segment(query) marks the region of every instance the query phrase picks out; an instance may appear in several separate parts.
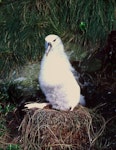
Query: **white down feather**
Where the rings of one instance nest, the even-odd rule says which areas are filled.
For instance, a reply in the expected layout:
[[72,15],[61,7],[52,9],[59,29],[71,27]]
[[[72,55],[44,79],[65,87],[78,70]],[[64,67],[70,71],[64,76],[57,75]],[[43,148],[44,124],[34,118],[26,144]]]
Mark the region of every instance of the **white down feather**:
[[80,103],[79,102],[84,104],[85,103],[83,98],[84,97],[80,95],[80,88],[72,72],[74,69],[71,65],[69,61],[67,56],[64,51],[64,47],[60,38],[56,35],[48,35],[45,39],[46,49],[45,53],[41,62],[41,65],[39,75],[39,79],[40,87],[45,95],[46,96],[46,100],[52,105],[52,107],[58,110],[73,110],[75,106],[76,106]]

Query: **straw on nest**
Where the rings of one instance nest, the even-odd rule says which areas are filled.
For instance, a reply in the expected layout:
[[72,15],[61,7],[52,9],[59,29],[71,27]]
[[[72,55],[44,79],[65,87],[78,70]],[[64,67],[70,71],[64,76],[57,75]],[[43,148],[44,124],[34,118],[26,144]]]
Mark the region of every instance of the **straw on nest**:
[[99,137],[103,130],[104,124],[102,119],[96,119],[99,120],[98,126],[100,126],[94,130],[93,123],[93,118],[89,112],[88,111],[88,110],[81,106],[80,105],[77,109],[76,107],[74,111],[59,111],[51,109],[43,109],[29,110],[25,116],[20,126],[21,133],[22,148],[25,150],[62,150],[85,150],[90,149],[93,145],[96,139]]

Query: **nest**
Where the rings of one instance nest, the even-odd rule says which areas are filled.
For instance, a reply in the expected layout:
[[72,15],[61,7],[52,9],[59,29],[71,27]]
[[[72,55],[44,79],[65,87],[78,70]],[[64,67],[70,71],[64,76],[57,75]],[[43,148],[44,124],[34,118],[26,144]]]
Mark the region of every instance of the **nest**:
[[97,123],[99,127],[98,128],[93,127],[93,118],[89,112],[88,110],[81,106],[79,106],[73,111],[59,111],[51,109],[44,109],[28,110],[20,126],[21,136],[22,148],[25,150],[76,150],[86,150],[91,148],[94,144],[97,138],[99,137],[103,130],[104,124],[102,119],[97,118],[98,121],[99,119],[99,123]]

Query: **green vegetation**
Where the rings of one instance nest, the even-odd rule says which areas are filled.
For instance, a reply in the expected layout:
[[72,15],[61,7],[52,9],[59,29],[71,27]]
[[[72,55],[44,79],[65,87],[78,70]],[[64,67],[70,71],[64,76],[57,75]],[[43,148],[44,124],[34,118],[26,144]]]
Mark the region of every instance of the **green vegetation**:
[[69,1],[69,0],[63,2],[60,0],[52,0],[48,1],[44,0],[28,0],[20,1],[11,0],[13,1],[7,0],[2,0],[0,3],[0,46],[0,76],[4,77],[8,75],[10,71],[15,69],[28,61],[34,61],[40,59],[41,56],[44,50],[44,40],[45,36],[52,33],[57,34],[62,38],[64,42],[70,44],[69,47],[70,50],[73,44],[76,47],[73,49],[75,57],[77,58],[77,54],[82,54],[82,53],[86,54],[85,51],[89,51],[90,52],[95,50],[96,48],[103,47],[105,41],[107,36],[110,31],[116,29],[116,4],[115,0],[105,1],[107,0],[99,0],[95,1],[91,0],[87,1],[81,0],[74,1],[74,0]]

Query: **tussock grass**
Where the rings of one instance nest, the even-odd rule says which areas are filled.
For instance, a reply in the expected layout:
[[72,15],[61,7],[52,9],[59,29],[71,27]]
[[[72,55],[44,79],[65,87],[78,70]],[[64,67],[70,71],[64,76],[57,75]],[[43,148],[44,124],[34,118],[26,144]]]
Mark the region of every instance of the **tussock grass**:
[[71,45],[75,45],[74,52],[74,56],[77,58],[82,49],[85,55],[85,51],[90,51],[99,47],[103,47],[106,40],[107,36],[111,30],[116,30],[116,17],[115,12],[116,8],[116,4],[115,0],[105,1],[97,0],[99,1],[95,1],[87,0],[89,1],[76,0],[78,1],[72,0],[63,1],[59,0],[52,0],[48,1],[42,0],[35,0],[13,1],[5,0],[7,1],[1,1],[0,10],[1,11],[0,16],[0,34],[1,32],[0,41],[0,74],[3,78],[8,75],[11,70],[13,70],[29,61],[35,61],[41,58],[44,51],[44,39],[46,35],[51,34],[58,34],[62,38],[64,43],[70,43]]

